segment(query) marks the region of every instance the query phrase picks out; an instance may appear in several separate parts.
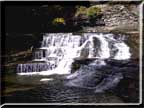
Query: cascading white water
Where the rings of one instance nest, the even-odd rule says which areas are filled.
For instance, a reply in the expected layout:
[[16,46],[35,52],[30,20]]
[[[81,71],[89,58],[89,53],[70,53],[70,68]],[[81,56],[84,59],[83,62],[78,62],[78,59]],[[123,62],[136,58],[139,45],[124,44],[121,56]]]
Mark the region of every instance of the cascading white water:
[[[39,74],[42,75],[61,74],[69,74],[71,73],[71,69],[72,63],[73,63],[75,58],[81,58],[79,59],[88,58],[93,58],[106,59],[110,58],[113,59],[122,60],[129,59],[131,55],[129,51],[129,47],[121,40],[119,39],[115,39],[113,34],[105,34],[89,33],[85,33],[81,36],[82,35],[74,35],[71,33],[48,33],[50,34],[45,34],[43,37],[43,42],[42,40],[41,48],[39,48],[39,51],[35,52],[34,57],[35,59],[32,61],[42,61],[46,63],[39,63],[23,64],[19,64],[17,67],[18,74],[23,75]],[[101,43],[100,44],[97,49],[95,45],[96,44],[97,46],[97,43]],[[97,39],[97,42],[94,41],[94,39]],[[110,43],[112,47],[111,49],[110,47]],[[104,60],[103,63],[104,65]],[[43,68],[44,66],[44,70]]]
[[115,46],[118,50],[119,48],[118,53],[117,52],[114,58],[115,59],[120,60],[124,59],[122,60],[128,59],[131,55],[129,52],[129,47],[124,43],[115,43],[114,47]]
[[[105,39],[105,35],[101,34],[95,34],[91,33],[93,34],[86,34],[84,35],[88,37],[91,44],[89,47],[90,51],[89,56],[89,58],[95,57],[94,54],[94,53],[98,53],[98,56],[96,57],[103,59],[111,57],[110,56],[110,49],[108,45],[108,41]],[[97,38],[100,42],[100,44],[101,42],[100,47],[98,52],[91,51],[91,49],[95,49],[94,48],[93,42],[94,44],[93,39],[93,38]]]

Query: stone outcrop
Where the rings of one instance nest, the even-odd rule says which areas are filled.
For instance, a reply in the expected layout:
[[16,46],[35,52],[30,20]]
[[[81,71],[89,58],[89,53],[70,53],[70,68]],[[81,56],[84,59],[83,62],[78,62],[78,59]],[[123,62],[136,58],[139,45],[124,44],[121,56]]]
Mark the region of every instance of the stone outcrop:
[[102,5],[96,5],[101,8],[103,15],[101,19],[103,20],[105,25],[103,26],[87,27],[86,26],[84,30],[91,32],[103,32],[120,31],[125,32],[134,31],[138,31],[139,27],[139,11],[138,13],[139,8],[138,5],[131,5],[115,4],[106,4]]
[[[104,15],[103,17],[105,24],[107,27],[111,27],[115,26],[122,27],[130,26],[135,27],[136,30],[138,26],[138,15],[137,15],[129,9],[124,5],[112,5],[114,6],[109,5],[104,11]],[[136,7],[135,9],[137,9]]]

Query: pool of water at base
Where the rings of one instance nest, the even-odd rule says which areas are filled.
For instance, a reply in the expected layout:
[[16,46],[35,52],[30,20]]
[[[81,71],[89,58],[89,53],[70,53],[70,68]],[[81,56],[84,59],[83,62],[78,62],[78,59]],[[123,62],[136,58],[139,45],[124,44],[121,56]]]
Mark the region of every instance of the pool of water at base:
[[[95,103],[123,103],[123,101],[118,97],[112,93],[104,92],[106,93],[94,93],[94,90],[90,89],[74,87],[69,87],[64,84],[64,81],[62,77],[65,77],[63,76],[48,76],[50,77],[42,76],[17,76],[16,74],[17,89],[20,89],[20,84],[26,85],[25,86],[25,88],[28,84],[30,87],[30,84],[32,88],[28,89],[23,89],[24,87],[20,90],[16,90],[8,95],[5,96],[5,103]],[[53,78],[53,80],[46,81],[40,82],[40,78],[41,80],[43,78]]]

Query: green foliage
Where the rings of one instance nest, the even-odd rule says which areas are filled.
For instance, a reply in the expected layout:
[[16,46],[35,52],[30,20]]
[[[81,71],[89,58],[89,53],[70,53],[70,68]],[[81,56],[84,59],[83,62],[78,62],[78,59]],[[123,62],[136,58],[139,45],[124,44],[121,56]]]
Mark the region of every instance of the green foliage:
[[77,10],[75,16],[78,17],[78,16],[85,15],[87,17],[96,17],[97,15],[101,14],[101,8],[100,8],[96,6],[92,6],[88,8],[83,6],[79,6],[78,8],[77,6]]
[[91,6],[93,7],[90,7],[87,9],[87,13],[86,13],[88,17],[94,17],[100,14],[101,14],[101,8],[95,6]]
[[53,18],[52,24],[55,25],[65,25],[65,19],[63,18],[55,18],[54,20]]
[[79,6],[81,7],[77,7],[77,10],[75,15],[76,17],[81,15],[84,14],[85,16],[87,9],[85,6]]

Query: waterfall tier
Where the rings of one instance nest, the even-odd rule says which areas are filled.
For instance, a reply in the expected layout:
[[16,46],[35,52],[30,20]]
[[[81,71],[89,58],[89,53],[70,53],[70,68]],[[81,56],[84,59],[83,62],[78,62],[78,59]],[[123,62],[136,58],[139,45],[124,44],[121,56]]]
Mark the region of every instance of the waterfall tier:
[[108,59],[113,59],[122,60],[129,59],[131,55],[129,51],[129,47],[124,43],[124,36],[116,36],[113,34],[84,33],[80,35],[74,35],[71,33],[48,33],[50,34],[45,34],[42,41],[41,46],[38,51],[37,50],[34,54],[33,61],[43,61],[46,63],[35,63],[19,64],[17,67],[18,74],[28,73],[32,73],[35,72],[39,74],[45,75],[56,74],[70,74],[71,72],[71,66],[74,61],[75,58],[81,58],[79,59],[89,58]]

